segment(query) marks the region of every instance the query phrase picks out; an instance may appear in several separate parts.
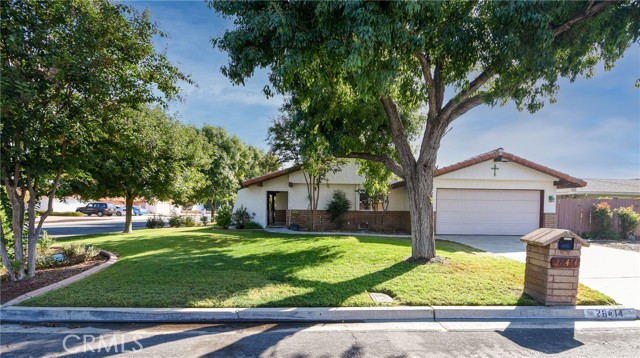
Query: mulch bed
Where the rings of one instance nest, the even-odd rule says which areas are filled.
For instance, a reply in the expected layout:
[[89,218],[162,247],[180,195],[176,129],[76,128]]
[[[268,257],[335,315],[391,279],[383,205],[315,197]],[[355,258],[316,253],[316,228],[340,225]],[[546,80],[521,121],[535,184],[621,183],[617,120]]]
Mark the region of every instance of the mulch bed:
[[618,249],[630,251],[640,252],[640,240],[628,240],[589,240],[590,243],[595,245]]
[[101,254],[92,259],[75,265],[51,268],[37,270],[35,277],[16,282],[9,281],[7,276],[2,276],[0,284],[0,304],[3,304],[21,295],[63,280],[70,277],[92,268],[106,261],[108,259]]

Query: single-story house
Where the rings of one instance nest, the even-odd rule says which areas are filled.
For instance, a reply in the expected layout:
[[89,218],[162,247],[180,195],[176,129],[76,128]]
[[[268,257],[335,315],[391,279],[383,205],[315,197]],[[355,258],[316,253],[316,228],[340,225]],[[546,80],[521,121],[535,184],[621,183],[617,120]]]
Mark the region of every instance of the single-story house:
[[[523,235],[541,227],[555,228],[557,224],[556,205],[556,191],[560,188],[584,187],[586,182],[553,169],[529,161],[499,148],[452,165],[437,169],[434,174],[434,185],[433,194],[435,229],[437,234],[518,235]],[[235,207],[242,205],[255,214],[255,221],[264,226],[289,226],[295,223],[301,230],[309,230],[311,220],[306,183],[302,171],[296,166],[244,181],[238,193]],[[320,187],[318,211],[316,225],[316,230],[330,230],[335,228],[324,210],[335,190],[343,190],[352,202],[351,209],[347,216],[347,230],[369,229],[392,232],[411,232],[408,193],[403,181],[391,184],[387,211],[375,211],[360,201],[362,195],[360,185],[365,179],[357,173],[357,163],[351,162],[342,167],[336,174],[330,173]]]

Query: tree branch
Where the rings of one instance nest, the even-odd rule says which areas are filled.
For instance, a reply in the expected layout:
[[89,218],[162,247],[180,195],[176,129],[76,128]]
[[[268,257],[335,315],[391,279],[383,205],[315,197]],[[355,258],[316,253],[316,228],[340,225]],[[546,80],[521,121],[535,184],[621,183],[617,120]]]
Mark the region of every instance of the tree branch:
[[441,55],[436,62],[434,73],[434,78],[436,93],[436,106],[439,112],[442,108],[444,97],[445,87],[443,84],[443,70],[445,62],[445,56]]
[[435,118],[438,114],[439,109],[437,102],[437,92],[436,85],[431,73],[431,64],[428,55],[424,54],[420,52],[416,52],[415,56],[417,57],[420,63],[425,83],[427,86],[427,90],[429,105],[429,111],[428,118],[430,119]]
[[404,177],[404,171],[402,167],[394,160],[390,156],[386,155],[376,155],[365,153],[351,153],[340,157],[344,158],[359,159],[375,161],[379,162],[383,164],[392,172],[400,177]]
[[468,88],[460,92],[455,96],[451,99],[448,102],[441,111],[442,115],[449,124],[452,120],[448,118],[452,115],[451,114],[457,111],[456,107],[460,105],[464,102],[470,97],[495,75],[495,71],[492,67],[488,67],[470,83]]
[[403,125],[401,119],[397,106],[391,96],[381,98],[381,101],[384,107],[388,120],[393,142],[401,164],[404,169],[408,169],[409,166],[415,165],[415,160]]
[[451,123],[454,120],[470,110],[475,107],[483,103],[482,97],[484,94],[484,92],[480,92],[480,93],[468,98],[456,106],[453,112],[450,113],[449,118],[447,125]]
[[568,30],[573,26],[578,23],[586,19],[594,16],[602,12],[608,8],[608,7],[617,3],[616,1],[605,1],[595,4],[593,0],[588,6],[585,11],[580,12],[570,19],[566,21],[562,24],[558,26],[549,26],[555,38]]

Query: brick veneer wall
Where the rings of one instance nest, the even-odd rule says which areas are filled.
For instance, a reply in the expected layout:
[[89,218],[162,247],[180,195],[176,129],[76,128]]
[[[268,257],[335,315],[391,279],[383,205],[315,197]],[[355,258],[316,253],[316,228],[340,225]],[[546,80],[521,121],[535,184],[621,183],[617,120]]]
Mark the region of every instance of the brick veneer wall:
[[[411,233],[411,224],[409,211],[387,211],[387,213],[370,211],[348,211],[346,218],[347,223],[340,230],[350,231],[367,230],[382,232],[399,233]],[[298,224],[301,230],[311,230],[311,210],[287,210],[287,225]],[[316,231],[337,230],[337,226],[330,220],[330,215],[323,210],[318,210],[316,217]]]
[[546,228],[558,228],[558,218],[556,213],[544,213],[543,218],[543,227]]
[[527,259],[525,271],[525,277],[524,292],[545,305],[575,305],[576,301],[578,286],[579,272],[579,268],[551,268],[550,259],[555,256],[562,257],[580,257],[580,248],[581,244],[576,242],[574,250],[558,250],[557,241],[546,247],[540,247],[527,245]]
[[280,223],[284,223],[286,222],[287,212],[286,210],[275,210],[274,214],[275,220],[275,222]]

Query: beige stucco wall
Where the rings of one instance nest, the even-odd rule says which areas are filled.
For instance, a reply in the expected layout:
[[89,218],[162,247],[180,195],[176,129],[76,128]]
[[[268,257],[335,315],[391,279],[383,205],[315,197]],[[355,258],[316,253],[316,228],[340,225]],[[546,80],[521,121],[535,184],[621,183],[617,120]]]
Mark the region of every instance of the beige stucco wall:
[[[436,211],[437,195],[437,190],[441,188],[454,189],[502,189],[525,190],[544,190],[544,213],[556,213],[556,203],[548,200],[549,195],[556,196],[556,189],[553,183],[557,179],[551,176],[512,162],[494,162],[490,160],[434,178],[433,206]],[[256,214],[255,220],[262,225],[266,226],[266,195],[267,191],[287,192],[279,194],[276,199],[276,210],[308,210],[308,194],[303,174],[299,171],[281,177],[265,181],[262,187],[255,185],[239,190],[235,207],[243,205]],[[343,166],[342,170],[336,173],[328,173],[328,181],[321,185],[318,209],[323,210],[331,198],[335,190],[343,190],[352,203],[352,210],[358,210],[359,195],[356,191],[365,178],[356,173],[357,165],[354,161]],[[391,190],[388,211],[409,211],[408,200],[408,193],[405,186]],[[499,169],[494,177],[492,168],[495,163]]]
[[[454,188],[467,189],[496,189],[529,190],[544,190],[544,213],[556,213],[556,201],[549,202],[548,197],[552,194],[555,200],[556,192],[556,188],[553,184],[556,178],[532,169],[528,168],[516,163],[508,162],[495,162],[491,160],[439,176],[434,179],[434,210],[438,211],[436,207],[437,199],[437,189],[441,188],[456,189]],[[494,177],[492,168],[495,165],[499,168]]]
[[[334,191],[339,190],[343,191],[351,202],[351,209],[355,210],[357,199],[357,195],[355,191],[358,187],[356,184],[339,184],[325,183],[320,185],[320,193],[318,201],[318,209],[324,209],[328,203],[330,201]],[[308,209],[309,204],[306,184],[293,184],[293,187],[289,191],[289,210],[303,210]]]

